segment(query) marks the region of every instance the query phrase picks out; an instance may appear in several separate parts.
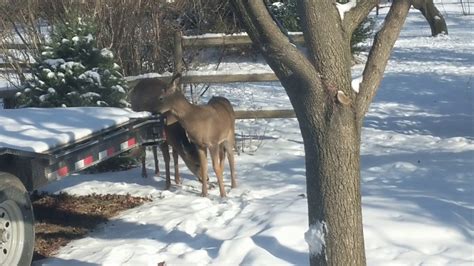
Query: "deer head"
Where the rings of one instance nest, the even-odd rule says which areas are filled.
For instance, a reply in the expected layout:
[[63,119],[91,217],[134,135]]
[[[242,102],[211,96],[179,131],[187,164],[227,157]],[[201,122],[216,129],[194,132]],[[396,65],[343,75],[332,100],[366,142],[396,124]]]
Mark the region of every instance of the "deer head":
[[158,100],[158,102],[156,105],[156,109],[157,109],[159,113],[165,113],[169,111],[172,111],[172,109],[177,100],[182,98],[184,97],[180,90],[179,91],[179,86],[181,79],[181,74],[177,72],[172,78],[170,83],[160,89]]
[[147,111],[153,113],[158,113],[157,104],[161,95],[161,90],[169,85],[161,80],[153,79],[142,79],[130,92],[129,97],[131,105],[132,110],[139,112],[142,111]]

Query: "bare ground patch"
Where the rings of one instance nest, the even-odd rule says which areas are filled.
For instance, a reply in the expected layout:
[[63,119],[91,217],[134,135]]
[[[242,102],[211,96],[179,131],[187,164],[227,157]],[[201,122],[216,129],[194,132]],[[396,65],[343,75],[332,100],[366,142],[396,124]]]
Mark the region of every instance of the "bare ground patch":
[[44,193],[42,194],[35,193],[30,197],[34,207],[35,219],[35,250],[33,260],[37,260],[51,256],[61,247],[73,240],[81,238],[91,231],[98,225],[106,222],[112,217],[124,210],[133,208],[151,200],[149,198],[135,197],[128,195],[98,195],[94,194],[85,196],[74,196],[64,193],[56,195]]

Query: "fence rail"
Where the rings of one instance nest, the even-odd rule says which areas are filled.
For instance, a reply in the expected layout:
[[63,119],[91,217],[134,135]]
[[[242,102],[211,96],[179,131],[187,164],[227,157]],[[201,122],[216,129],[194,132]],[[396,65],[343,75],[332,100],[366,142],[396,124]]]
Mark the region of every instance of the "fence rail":
[[235,113],[236,119],[260,119],[279,118],[295,118],[296,116],[293,109],[280,109],[278,110],[236,110]]
[[[208,75],[194,74],[186,73],[182,78],[182,83],[187,84],[195,84],[202,83],[206,84],[219,83],[249,82],[269,82],[278,81],[278,79],[274,73],[259,73],[247,74],[243,73],[237,74],[224,74]],[[145,77],[136,77],[128,79],[128,83],[129,87],[134,87],[141,79],[148,78],[152,78],[161,80],[167,82],[171,81],[171,76],[159,76],[149,77],[143,76]]]
[[[230,35],[218,34],[204,34],[206,35],[194,36],[181,36],[181,43],[182,47],[199,48],[206,48],[215,47],[230,46],[251,45],[252,41],[247,34],[234,34]],[[304,38],[302,32],[290,32],[288,35],[291,40],[295,43],[300,44],[304,43]]]

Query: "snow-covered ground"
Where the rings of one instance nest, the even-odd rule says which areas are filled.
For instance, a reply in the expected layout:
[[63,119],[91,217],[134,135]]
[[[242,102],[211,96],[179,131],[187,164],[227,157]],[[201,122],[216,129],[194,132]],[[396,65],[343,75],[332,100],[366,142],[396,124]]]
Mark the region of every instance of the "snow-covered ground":
[[[365,245],[369,265],[474,265],[473,235],[474,231],[474,110],[473,106],[474,48],[474,16],[461,16],[459,4],[437,3],[448,23],[449,36],[431,38],[429,26],[419,12],[412,10],[392,56],[379,92],[366,118],[362,141],[362,178]],[[239,188],[230,190],[227,199],[221,199],[217,188],[212,189],[208,198],[199,197],[200,185],[183,166],[184,184],[165,191],[164,177],[140,178],[140,168],[123,172],[73,176],[49,185],[43,189],[52,192],[62,191],[74,194],[115,193],[151,197],[154,201],[124,212],[83,239],[73,241],[52,258],[37,262],[34,265],[155,265],[164,261],[169,265],[308,265],[308,247],[304,239],[304,233],[307,229],[307,211],[303,145],[296,119],[272,119],[274,120],[237,121],[238,140],[245,150],[237,158],[237,173]],[[278,83],[216,85],[211,88],[211,93],[228,96],[237,109],[253,108],[289,108],[290,104],[285,93]],[[226,188],[230,189],[229,172],[225,172]],[[153,163],[150,156],[148,163],[149,171],[153,170]]]

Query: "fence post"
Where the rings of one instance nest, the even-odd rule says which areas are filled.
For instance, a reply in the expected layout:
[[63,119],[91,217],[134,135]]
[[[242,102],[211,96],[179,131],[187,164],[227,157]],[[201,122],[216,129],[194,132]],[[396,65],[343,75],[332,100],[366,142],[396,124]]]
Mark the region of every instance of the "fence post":
[[174,41],[174,73],[182,73],[183,69],[183,54],[182,39],[182,35],[181,31],[177,31],[175,34]]
[[[174,39],[174,73],[181,73],[182,75],[183,69],[183,56],[182,37],[182,32],[178,30],[175,34]],[[178,85],[183,93],[184,92],[183,88],[183,84]]]

